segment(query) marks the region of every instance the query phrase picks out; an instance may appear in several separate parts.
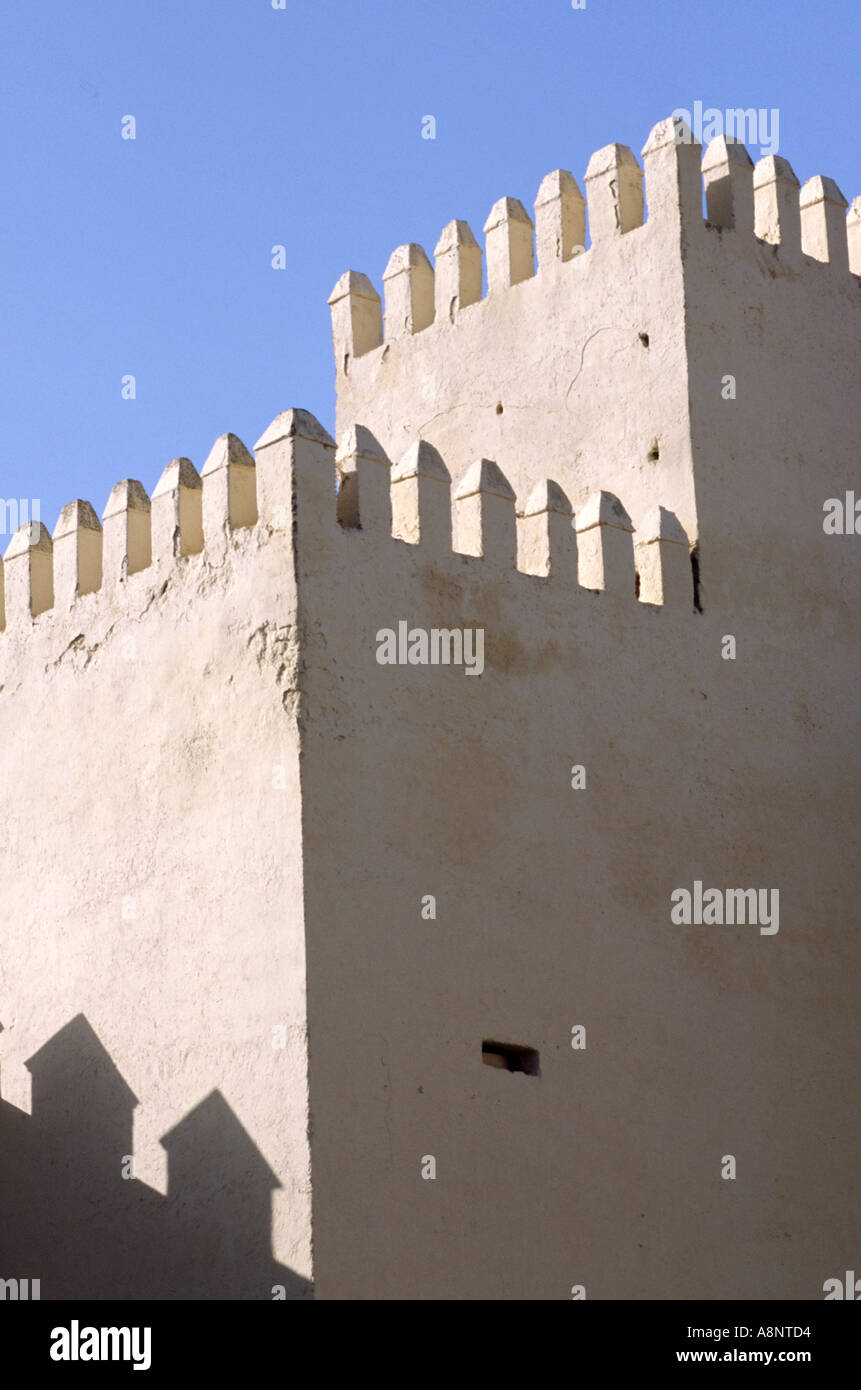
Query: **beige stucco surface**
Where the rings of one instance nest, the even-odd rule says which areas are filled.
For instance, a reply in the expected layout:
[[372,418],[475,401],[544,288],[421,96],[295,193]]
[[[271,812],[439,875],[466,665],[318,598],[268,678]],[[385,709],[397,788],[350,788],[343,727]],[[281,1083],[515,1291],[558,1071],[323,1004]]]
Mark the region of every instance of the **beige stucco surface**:
[[[635,524],[651,504],[657,490],[689,531],[696,517],[690,471],[681,263],[671,232],[656,222],[648,222],[625,235],[605,240],[566,261],[553,259],[531,278],[493,292],[411,336],[385,344],[350,360],[348,371],[337,371],[337,433],[359,421],[372,430],[391,458],[397,461],[417,436],[428,440],[443,453],[452,472],[459,476],[476,457],[495,459],[522,498],[539,478],[553,477],[566,489],[575,508],[600,488],[620,492]],[[661,465],[648,457],[657,444]]]
[[[830,1271],[852,1268],[858,1234],[852,1172],[857,1133],[858,618],[856,537],[823,534],[823,501],[851,487],[856,453],[861,284],[835,253],[831,265],[754,238],[751,169],[723,195],[739,226],[704,225],[698,149],[679,151],[675,216],[666,156],[651,185],[647,155],[645,226],[600,236],[588,252],[458,311],[455,317],[347,360],[336,350],[339,426],[361,418],[398,457],[410,429],[439,446],[456,484],[474,456],[499,461],[519,498],[546,472],[566,487],[577,510],[595,487],[616,491],[637,527],[656,504],[675,511],[698,546],[701,609],[653,607],[495,568],[487,560],[430,554],[356,532],[344,534],[314,604],[331,658],[308,675],[320,707],[336,701],[341,739],[308,738],[320,822],[305,821],[308,896],[312,1098],[321,1097],[314,1152],[317,1290],[323,1297],[564,1298],[580,1283],[590,1298],[819,1298]],[[401,618],[417,626],[484,626],[486,671],[479,680],[442,668],[377,666],[373,633]],[[669,893],[698,879],[706,885],[779,888],[780,932],[765,937],[754,926],[673,926]],[[538,1048],[539,1079],[481,1065],[484,1037]],[[343,852],[325,870],[312,868],[336,813]],[[587,767],[586,789],[570,789],[571,764]],[[572,1025],[587,1027],[586,1051],[571,1050]],[[437,895],[437,920],[422,920],[421,898]],[[437,1179],[421,1178],[422,1156],[436,1155]],[[721,1179],[723,1156],[736,1157],[737,1179]],[[721,659],[726,634],[736,636],[736,660]],[[721,394],[727,372],[735,376],[735,400]],[[661,458],[645,466],[653,438]]]
[[[57,1064],[67,1094],[38,1156],[74,1183],[81,1150],[67,1139],[86,1131],[88,1152],[106,1155],[106,1181],[90,1197],[98,1219],[130,1228],[111,1235],[129,1250],[112,1287],[157,1296],[270,1297],[273,1282],[261,1239],[252,1247],[246,1188],[266,1162],[273,1175],[272,1255],[302,1278],[310,1275],[310,1201],[307,1132],[305,969],[295,687],[298,658],[292,571],[282,542],[258,529],[237,532],[229,552],[166,563],[4,633],[0,642],[0,776],[15,812],[6,817],[2,848],[2,878],[7,915],[0,966],[4,1098],[28,1106],[26,1061],[81,1013],[137,1098],[133,1146],[138,1181],[173,1196],[163,1138],[215,1089],[231,1108],[236,1122],[216,1124],[200,1148],[198,1172],[182,1177],[180,1208],[199,1201],[208,1244],[193,1270],[174,1246],[174,1213],[165,1217],[142,1288],[133,1268],[138,1233],[121,1169],[116,1110],[83,1102],[83,1072],[98,1062],[87,1054],[69,1078]],[[16,1214],[4,1240],[28,1260],[20,1276],[42,1277],[42,1297],[87,1287],[87,1238],[77,1251],[78,1283],[52,1262],[55,1238],[42,1219],[42,1169],[4,1193]],[[237,1142],[238,1125],[260,1154]]]
[[[619,145],[598,152],[586,172],[590,249],[572,256],[583,214],[565,172],[542,182],[534,276],[521,204],[503,198],[488,221],[490,292],[476,301],[476,250],[460,223],[443,236],[437,286],[421,248],[400,247],[386,270],[386,335],[367,280],[353,274],[333,296],[339,446],[303,411],[281,413],[256,444],[256,471],[236,440],[197,476],[178,460],[151,516],[134,489],[112,493],[101,588],[70,601],[67,537],[19,536],[5,562],[6,629],[0,636],[0,772],[8,803],[1,869],[8,914],[0,965],[4,1126],[22,1134],[33,1055],[82,1013],[134,1095],[137,1177],[168,1202],[151,1220],[209,1232],[206,1247],[147,1265],[147,1292],[218,1297],[218,1270],[243,1269],[222,1296],[271,1297],[259,1192],[272,1193],[272,1258],[297,1276],[287,1295],[361,1299],[567,1299],[576,1285],[590,1298],[818,1299],[825,1279],[857,1266],[857,1152],[858,538],[823,533],[823,502],[853,486],[861,284],[807,213],[806,257],[758,194],[755,237],[752,168],[718,148],[708,156],[710,225],[704,223],[699,149],[674,143],[665,123],[644,150],[646,221],[634,156]],[[779,890],[780,929],[672,923],[671,894],[700,880],[707,887]],[[485,669],[378,663],[378,634],[403,622],[420,629],[483,629]],[[205,1099],[217,1089],[245,1132],[228,1177],[206,1158],[225,1116]],[[541,1074],[531,1077],[481,1063],[484,1039],[538,1049]],[[49,1253],[34,1182],[23,1181],[18,1250]],[[67,1100],[42,1135],[48,1149],[76,1115],[74,1069]],[[110,1154],[118,1141],[102,1107],[87,1153]],[[91,1200],[105,1222],[116,1200],[109,1161]],[[92,522],[80,511],[81,571],[93,579]],[[255,1185],[255,1215],[243,1224],[243,1174]],[[184,1119],[207,1143],[167,1137]]]
[[[356,534],[337,537],[342,554],[318,590],[307,687],[312,719],[306,750],[306,897],[308,915],[316,1278],[319,1297],[564,1298],[581,1282],[589,1297],[816,1298],[831,1268],[850,1268],[854,1243],[855,1009],[857,958],[853,877],[858,852],[853,684],[827,660],[827,638],[814,643],[758,620],[756,595],[705,611],[659,609],[522,574],[495,575],[485,560],[453,557],[433,564],[417,549]],[[460,669],[378,667],[374,633],[404,617],[417,627],[475,625],[485,628],[485,674],[468,679]],[[669,894],[697,878],[709,885],[779,888],[781,929],[769,938],[753,927],[672,926]],[[480,1044],[489,1038],[538,1048],[540,1078],[483,1067]],[[734,664],[720,659],[721,636],[737,630],[742,650]],[[723,1155],[737,1157],[737,1181],[720,1180]],[[587,1050],[570,1049],[572,1025],[587,1027]],[[586,789],[570,789],[572,764],[586,766]],[[422,1156],[436,1156],[437,1179],[421,1179]],[[436,921],[422,920],[422,897],[436,895]]]

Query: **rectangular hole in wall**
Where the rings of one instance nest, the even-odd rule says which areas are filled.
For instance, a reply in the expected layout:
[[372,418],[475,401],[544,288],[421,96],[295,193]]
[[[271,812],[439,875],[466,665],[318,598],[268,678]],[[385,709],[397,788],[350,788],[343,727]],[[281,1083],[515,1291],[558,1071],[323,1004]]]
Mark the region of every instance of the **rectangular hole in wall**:
[[537,1050],[529,1046],[499,1042],[485,1039],[482,1043],[482,1062],[487,1065],[506,1070],[535,1076],[539,1075],[539,1054]]

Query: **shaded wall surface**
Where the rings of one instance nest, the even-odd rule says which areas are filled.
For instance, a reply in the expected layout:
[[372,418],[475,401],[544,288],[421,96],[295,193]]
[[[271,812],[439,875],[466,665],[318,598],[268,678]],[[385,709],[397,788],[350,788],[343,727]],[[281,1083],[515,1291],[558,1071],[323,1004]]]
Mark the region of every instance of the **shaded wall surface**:
[[[454,502],[458,555],[441,535],[433,499],[445,482],[396,480],[426,520],[392,541],[368,474],[369,525],[313,537],[328,580],[299,565],[307,624],[309,723],[303,770],[308,927],[316,1285],[319,1297],[568,1299],[577,1285],[591,1298],[820,1299],[825,1279],[854,1265],[859,1233],[852,1166],[857,1143],[858,801],[858,538],[823,534],[823,502],[851,486],[857,436],[861,281],[841,261],[782,247],[754,237],[752,170],[726,167],[704,224],[698,149],[675,151],[675,203],[646,175],[648,203],[668,230],[619,232],[617,246],[559,268],[555,311],[543,304],[548,271],[338,368],[339,421],[363,420],[396,452],[400,375],[414,366],[404,412],[440,447],[456,489],[472,457],[501,460],[518,498],[507,503],[498,484]],[[639,526],[648,505],[674,509],[698,549],[698,608],[680,577],[663,606],[636,602],[633,553],[608,592],[588,592],[564,555],[549,577],[516,573],[509,538],[531,487],[548,474],[567,487],[577,511],[585,488],[611,488]],[[378,632],[403,620],[413,629],[483,628],[485,670],[377,663]],[[560,363],[584,362],[573,398],[597,368],[603,425],[580,445],[560,413],[540,412],[549,370],[537,321],[551,321]],[[777,890],[780,928],[672,922],[672,892],[707,888]],[[673,446],[678,400],[670,380],[629,402],[626,384],[656,366],[633,362],[637,325],[683,349],[689,453]],[[684,282],[651,317],[637,298],[636,238],[646,259],[675,246]],[[603,254],[619,275],[605,290],[623,337],[614,364],[610,333],[586,341],[602,322],[592,280]],[[538,1076],[482,1064],[487,1040],[537,1049]],[[626,449],[629,424],[663,440],[650,476]],[[458,406],[457,385],[480,378],[485,392]],[[532,331],[512,335],[516,301]],[[572,765],[586,768],[586,788],[571,788]],[[585,1028],[586,1048],[571,1048],[574,1026]],[[602,536],[618,557],[619,532]]]
[[[566,1297],[580,1283],[591,1297],[816,1298],[830,1270],[848,1268],[857,1239],[852,1151],[856,1133],[857,805],[857,669],[829,662],[827,644],[761,619],[739,585],[735,607],[649,607],[630,594],[590,593],[560,579],[494,573],[482,558],[425,559],[420,548],[354,534],[337,536],[345,558],[342,580],[315,591],[319,630],[309,632],[309,723],[304,762],[316,1283],[319,1297]],[[377,633],[405,618],[413,628],[483,627],[486,669],[476,678],[458,668],[378,665]],[[764,936],[757,925],[674,925],[671,893],[704,887],[779,890],[779,931]],[[482,1065],[484,1040],[530,1046],[541,1053],[538,1078]],[[738,633],[736,661],[722,660],[723,636]],[[374,544],[386,551],[390,577],[380,584]],[[571,1049],[572,1026],[587,1028],[586,1051]],[[737,1181],[720,1179],[726,1154],[737,1159]],[[436,1156],[436,1180],[421,1179],[423,1156]],[[585,767],[586,788],[571,788],[573,765]],[[426,894],[436,898],[435,920],[421,916]]]
[[[15,605],[15,568],[6,561],[6,630],[0,637],[0,780],[15,806],[0,847],[0,879],[10,914],[0,965],[3,1101],[33,1114],[5,1117],[25,1147],[3,1146],[3,1201],[22,1216],[14,1237],[24,1276],[43,1278],[43,1297],[77,1287],[107,1298],[120,1286],[155,1296],[271,1297],[273,1261],[293,1271],[291,1287],[303,1289],[311,1279],[304,956],[296,719],[293,704],[296,664],[295,598],[289,554],[276,535],[249,525],[229,535],[210,534],[205,552],[184,557],[155,547],[151,565],[123,579],[107,575],[100,590],[31,617]],[[91,1076],[62,1031],[83,1014],[111,1062]],[[137,1183],[121,1181],[121,1164],[133,1153]]]
[[271,1251],[271,1198],[280,1183],[222,1096],[215,1090],[178,1123],[163,1141],[168,1154],[168,1190],[164,1195],[134,1177],[131,1166],[133,1115],[137,1101],[83,1016],[76,1017],[31,1058],[34,1110],[31,1116],[0,1100],[0,1264],[7,1279],[38,1279],[41,1299],[224,1299],[298,1298],[310,1296],[311,1284],[273,1259]]

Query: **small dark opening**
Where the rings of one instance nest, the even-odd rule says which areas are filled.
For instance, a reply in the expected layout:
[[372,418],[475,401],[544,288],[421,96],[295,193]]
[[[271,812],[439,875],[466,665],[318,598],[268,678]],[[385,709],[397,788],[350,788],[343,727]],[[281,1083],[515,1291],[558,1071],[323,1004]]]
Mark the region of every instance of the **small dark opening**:
[[641,584],[641,580],[639,571],[635,571],[635,596],[638,600],[640,596]]
[[640,332],[638,336],[641,344],[646,348],[648,348],[650,344],[649,334],[644,332]]
[[496,405],[496,414],[500,416],[503,412],[503,406],[501,402]]
[[659,460],[660,452],[658,443],[655,441],[649,450],[647,457],[650,462],[655,462]]
[[691,555],[691,561],[693,580],[694,606],[695,610],[699,612],[703,611],[700,598],[700,567],[698,549],[698,544],[692,548]]
[[358,479],[356,471],[343,474],[338,471],[336,475],[336,514],[339,525],[344,528],[351,529],[361,529],[359,514]]
[[537,1050],[528,1046],[485,1040],[482,1044],[482,1063],[512,1072],[519,1072],[535,1076],[539,1075],[539,1054]]

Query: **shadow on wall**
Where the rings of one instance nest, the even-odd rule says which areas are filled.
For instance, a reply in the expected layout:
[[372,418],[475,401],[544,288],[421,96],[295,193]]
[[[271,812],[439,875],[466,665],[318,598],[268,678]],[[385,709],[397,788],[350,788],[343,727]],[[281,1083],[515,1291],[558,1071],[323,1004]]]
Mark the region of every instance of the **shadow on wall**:
[[311,1283],[273,1260],[271,1249],[271,1194],[279,1182],[219,1091],[213,1091],[162,1138],[168,1157],[168,1189],[166,1197],[136,1179],[122,1177],[124,1157],[132,1153],[132,1119],[137,1100],[84,1016],[79,1014],[29,1059],[33,1099],[31,1117],[0,1099],[0,1279],[41,1279],[41,1299],[273,1299],[273,1286],[283,1286],[286,1299],[311,1298]]

